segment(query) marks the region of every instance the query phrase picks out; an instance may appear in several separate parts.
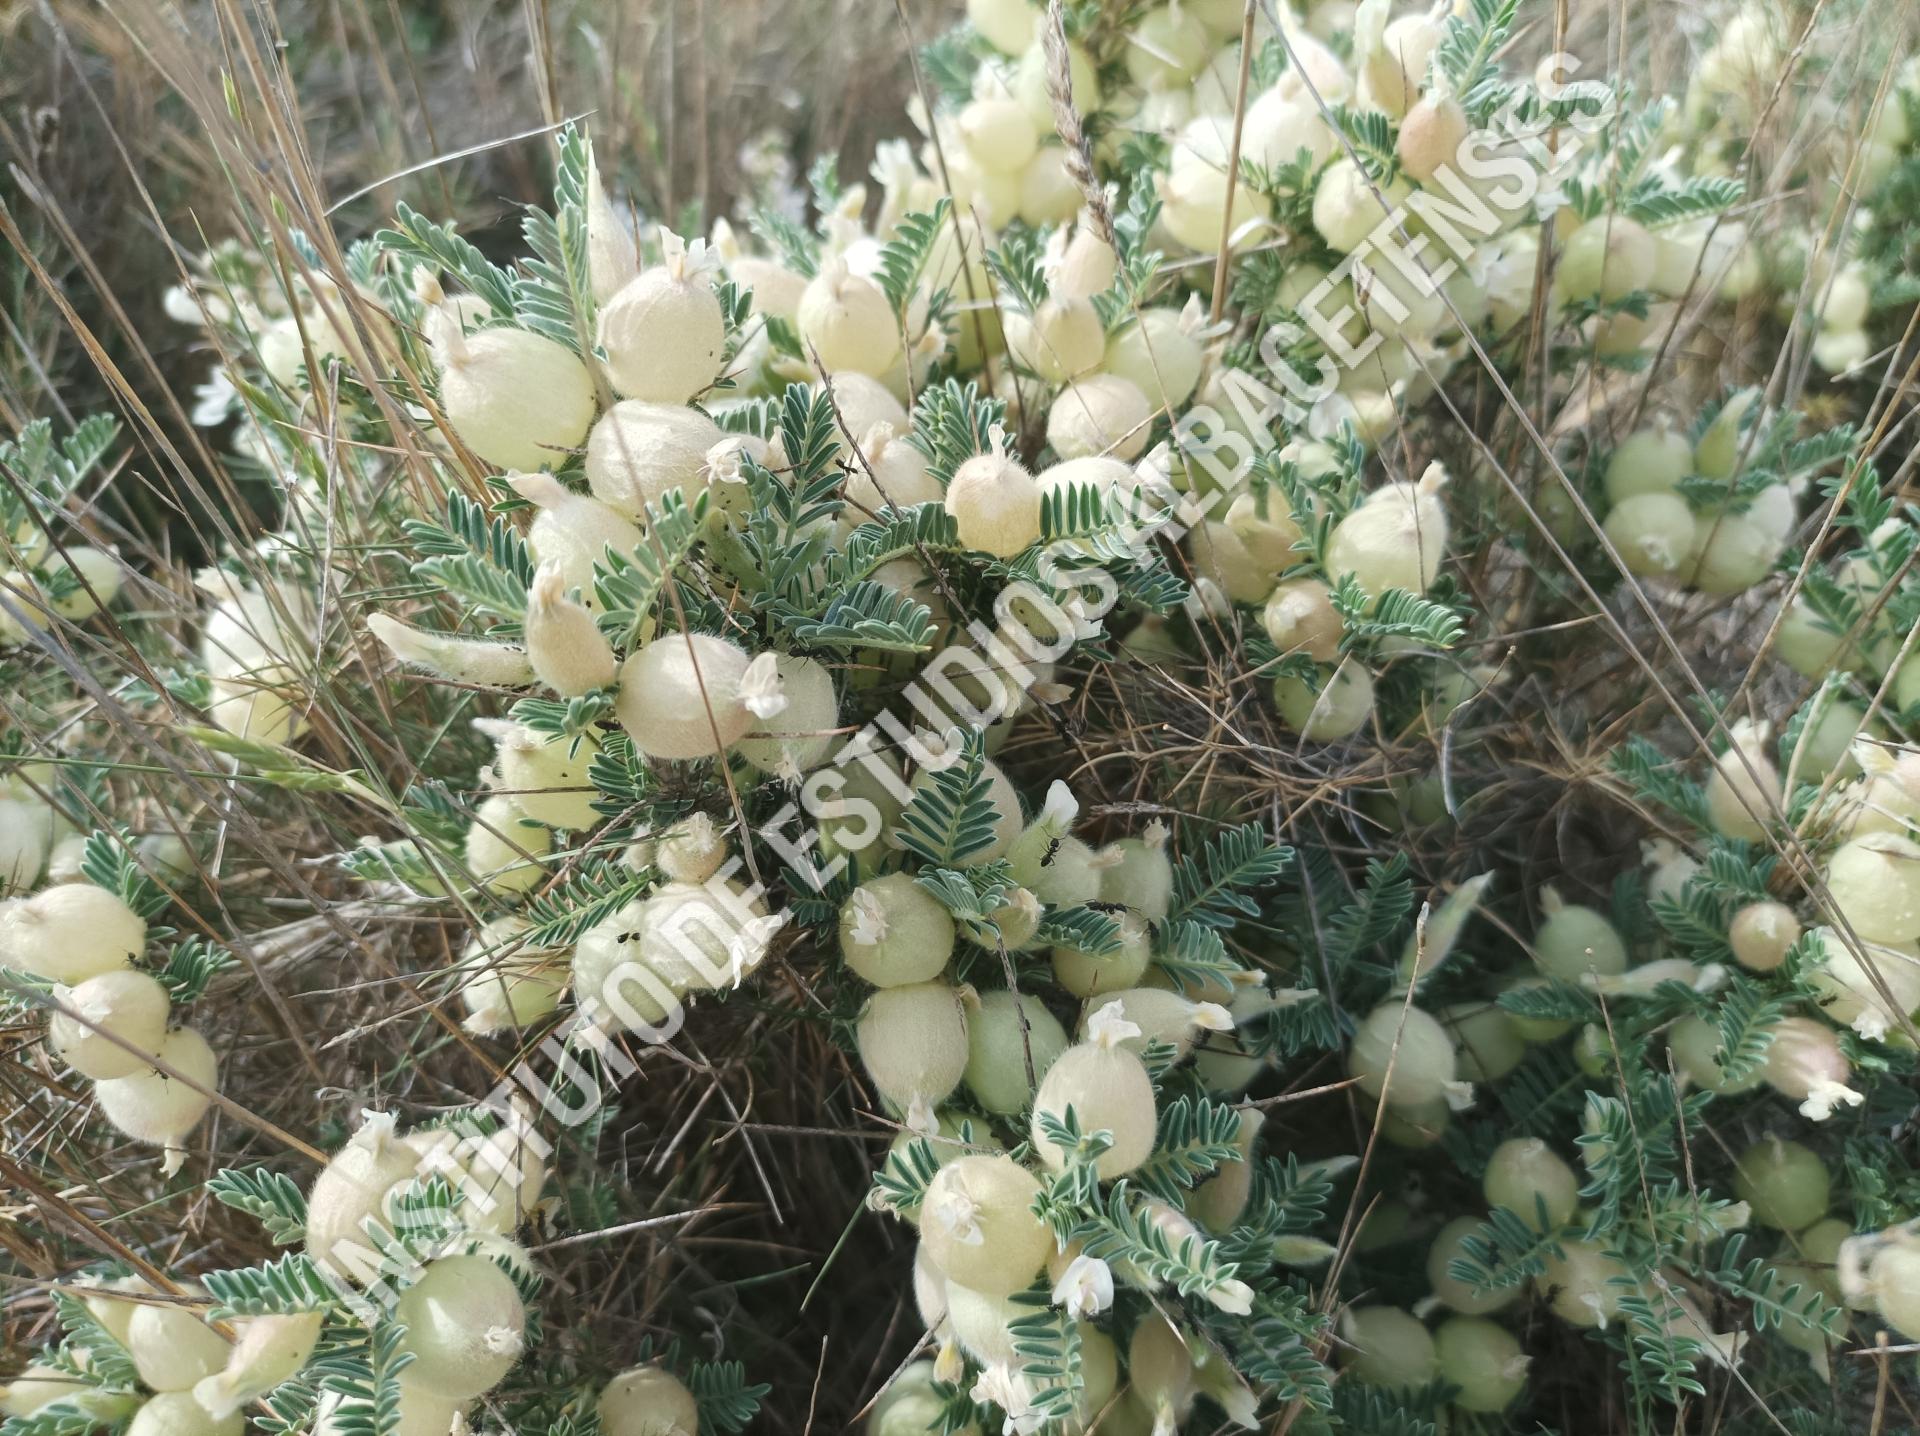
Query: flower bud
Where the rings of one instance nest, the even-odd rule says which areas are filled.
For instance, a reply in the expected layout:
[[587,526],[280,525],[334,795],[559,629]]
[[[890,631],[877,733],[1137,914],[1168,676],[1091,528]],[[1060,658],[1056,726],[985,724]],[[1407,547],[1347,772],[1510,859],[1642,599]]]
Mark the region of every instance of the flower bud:
[[523,628],[528,657],[537,679],[563,696],[576,697],[613,684],[618,674],[618,660],[589,610],[566,595],[564,575],[557,564],[542,564],[531,584]]
[[517,687],[531,685],[535,676],[526,650],[516,645],[460,637],[418,629],[382,613],[372,613],[366,619],[368,630],[396,657],[449,680],[491,687]]

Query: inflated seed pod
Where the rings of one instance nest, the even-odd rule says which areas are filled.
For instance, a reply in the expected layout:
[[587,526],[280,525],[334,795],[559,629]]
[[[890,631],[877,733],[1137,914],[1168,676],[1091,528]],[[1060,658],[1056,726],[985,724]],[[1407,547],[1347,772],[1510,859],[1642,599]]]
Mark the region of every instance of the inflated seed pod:
[[486,923],[475,933],[460,964],[459,998],[467,1014],[462,1026],[479,1035],[490,1035],[505,1030],[526,1028],[555,1011],[568,982],[567,965],[558,955],[517,945],[517,939],[530,926],[524,918],[509,915]]
[[1319,663],[1331,664],[1340,656],[1338,646],[1344,631],[1344,622],[1332,604],[1330,587],[1314,577],[1284,580],[1276,586],[1266,601],[1261,621],[1268,635],[1283,655],[1302,651]]
[[728,858],[728,848],[720,825],[705,813],[694,813],[671,824],[662,832],[655,844],[653,863],[667,877],[676,883],[701,884],[721,869]]
[[1624,973],[1629,962],[1625,942],[1605,916],[1589,906],[1567,903],[1551,885],[1543,889],[1540,906],[1545,917],[1534,938],[1534,954],[1541,971],[1562,981],[1576,983],[1589,972],[1610,975]]
[[125,1428],[129,1436],[241,1436],[246,1424],[243,1414],[236,1412],[223,1418],[215,1416],[187,1390],[161,1392],[147,1399],[135,1412]]
[[679,237],[663,230],[664,262],[631,278],[599,308],[598,341],[605,354],[607,377],[621,398],[664,404],[684,404],[712,383],[722,360],[727,329],[718,298],[707,278],[708,250],[697,240],[691,251]]
[[1063,384],[1100,367],[1105,355],[1106,335],[1090,299],[1047,298],[1033,313],[1008,313],[1003,320],[1009,355],[1017,364],[1052,384]]
[[119,897],[87,882],[59,885],[0,909],[0,963],[48,980],[73,986],[99,974],[127,967],[144,951],[147,923]]
[[1152,410],[1146,396],[1130,379],[1095,372],[1075,380],[1054,397],[1047,420],[1046,441],[1063,460],[1110,455],[1128,461],[1138,458],[1147,446]]
[[1056,981],[1069,992],[1081,997],[1113,992],[1136,986],[1144,976],[1151,960],[1151,934],[1141,917],[1130,911],[1117,915],[1119,945],[1114,951],[1102,954],[1065,946],[1056,946],[1050,951],[1051,966]]
[[1197,388],[1204,365],[1204,352],[1179,311],[1166,307],[1149,307],[1108,339],[1102,369],[1109,374],[1131,381],[1146,398],[1155,412],[1176,413]]
[[[32,887],[49,861],[50,853],[45,824],[38,818],[43,806],[36,800],[0,796],[0,897],[24,892]],[[4,946],[0,946],[0,961],[4,961]]]
[[121,1133],[135,1141],[169,1148],[168,1165],[177,1165],[180,1147],[212,1103],[206,1092],[217,1091],[217,1060],[205,1039],[191,1029],[181,1028],[166,1035],[155,1056],[180,1077],[164,1075],[157,1067],[97,1083],[94,1094],[103,1115]]
[[1101,901],[1124,904],[1150,921],[1164,921],[1170,909],[1174,880],[1173,864],[1167,853],[1168,831],[1158,820],[1150,823],[1140,837],[1120,839],[1101,850],[1097,856],[1103,863],[1100,895]]
[[1482,1316],[1503,1309],[1520,1296],[1518,1287],[1482,1290],[1452,1275],[1452,1262],[1465,1256],[1465,1239],[1476,1234],[1483,1223],[1470,1215],[1449,1220],[1437,1233],[1426,1257],[1426,1272],[1435,1297],[1449,1310],[1471,1316]]
[[189,1306],[142,1302],[129,1316],[125,1346],[143,1383],[159,1392],[187,1392],[199,1381],[224,1369],[232,1345]]
[[498,894],[523,892],[538,884],[546,874],[538,859],[552,849],[552,830],[529,819],[511,797],[496,794],[479,804],[465,838],[462,856],[467,869],[485,890]]
[[918,1217],[922,1249],[936,1268],[950,1280],[987,1295],[1008,1296],[1027,1287],[1044,1264],[1053,1246],[1050,1230],[1030,1209],[1042,1189],[1037,1178],[1007,1156],[962,1156],[942,1167],[927,1187]]
[[1010,1325],[1035,1310],[1005,1297],[981,1292],[949,1280],[945,1285],[945,1320],[953,1338],[966,1353],[983,1365],[1012,1364],[1017,1359]]
[[1285,559],[1276,562],[1271,555],[1261,553],[1248,543],[1242,532],[1226,522],[1207,520],[1194,527],[1189,536],[1191,560],[1198,575],[1215,586],[1234,603],[1260,603],[1270,591]]
[[856,1044],[863,1063],[880,1096],[905,1112],[917,1101],[933,1106],[946,1099],[960,1083],[969,1059],[967,1005],[961,991],[943,982],[932,981],[877,990],[867,1002],[856,1027]]
[[1847,1085],[1853,1071],[1835,1031],[1813,1018],[1786,1017],[1775,1024],[1760,1072],[1769,1087],[1799,1104],[1802,1115],[1816,1121],[1825,1120],[1841,1107],[1861,1105],[1864,1096]]
[[1621,500],[1609,511],[1603,526],[1607,538],[1619,552],[1621,561],[1629,573],[1642,577],[1668,577],[1680,571],[1693,555],[1695,540],[1695,518],[1688,504],[1675,493],[1642,493]]
[[1389,1108],[1418,1109],[1437,1101],[1466,1099],[1471,1089],[1457,1080],[1457,1057],[1446,1029],[1430,1014],[1398,1002],[1388,1002],[1374,1009],[1358,1024],[1348,1056],[1348,1067],[1362,1093],[1377,1099],[1385,1092]]
[[1317,686],[1290,674],[1283,674],[1274,682],[1274,701],[1281,717],[1302,739],[1332,743],[1351,736],[1362,729],[1373,714],[1374,688],[1371,674],[1362,662],[1349,655],[1335,667],[1323,669]]
[[1801,1144],[1770,1136],[1748,1147],[1736,1162],[1733,1180],[1735,1196],[1751,1205],[1753,1220],[1762,1225],[1789,1232],[1803,1230],[1826,1215],[1831,1207],[1831,1178],[1819,1155]]
[[1449,95],[1435,93],[1423,97],[1409,108],[1402,120],[1396,140],[1396,151],[1406,172],[1423,185],[1433,180],[1443,167],[1458,167],[1460,151],[1469,133],[1469,120],[1459,102]]
[[495,754],[500,787],[525,816],[553,828],[581,831],[595,827],[603,817],[591,806],[600,795],[590,778],[591,764],[601,745],[591,733],[577,738],[543,734],[514,723],[501,734]]
[[1033,121],[1023,105],[1010,98],[975,98],[960,109],[953,119],[969,157],[980,169],[996,173],[1021,170],[1030,161],[1038,148],[1040,137]]
[[1734,914],[1729,926],[1728,941],[1736,960],[1750,971],[1765,972],[1779,967],[1802,933],[1802,926],[1791,909],[1777,902],[1761,901],[1745,905]]
[[216,1418],[222,1420],[233,1416],[302,1370],[317,1344],[324,1316],[319,1312],[255,1316],[238,1322],[238,1337],[221,1370],[194,1383],[192,1396]]
[[1743,515],[1736,514],[1702,515],[1696,522],[1696,549],[1679,574],[1686,582],[1703,593],[1722,596],[1741,593],[1758,583],[1769,573],[1783,546],[1780,536],[1757,521],[1758,507]]
[[1885,1321],[1905,1338],[1912,1339],[1920,1332],[1920,1250],[1906,1244],[1890,1244],[1879,1249],[1872,1258],[1867,1275],[1867,1285],[1872,1294],[1874,1307]]
[[647,505],[658,507],[668,493],[678,491],[689,503],[707,483],[707,454],[726,437],[712,421],[696,409],[625,399],[613,405],[593,426],[587,440],[585,471],[592,496],[629,521],[645,523]]
[[1387,204],[1384,208],[1366,174],[1348,158],[1341,156],[1325,167],[1316,183],[1312,208],[1313,227],[1333,250],[1344,255],[1363,247],[1374,230],[1387,222],[1390,209],[1403,203],[1411,193],[1411,186],[1403,179],[1379,186]]
[[1777,813],[1782,799],[1781,778],[1769,754],[1770,734],[1767,725],[1742,719],[1731,724],[1729,749],[1715,758],[1715,765],[1706,787],[1708,813],[1715,830],[1724,835],[1754,841],[1764,837],[1768,821]]
[[1828,857],[1824,874],[1827,898],[1857,936],[1868,943],[1903,946],[1920,937],[1920,844],[1896,834],[1874,833],[1844,843]]
[[1561,1227],[1570,1219],[1577,1205],[1580,1182],[1572,1167],[1539,1138],[1514,1138],[1500,1144],[1491,1154],[1483,1180],[1483,1193],[1490,1206],[1507,1208],[1538,1231]]
[[102,1425],[118,1422],[134,1410],[138,1398],[131,1393],[123,1395],[100,1390],[63,1368],[36,1361],[8,1381],[0,1384],[0,1417],[25,1418],[34,1415],[55,1401],[70,1403]]
[[1164,1430],[1176,1430],[1178,1419],[1189,1409],[1194,1396],[1192,1355],[1182,1335],[1161,1315],[1152,1312],[1143,1318],[1130,1339],[1127,1356],[1127,1372],[1133,1396],[1155,1415],[1155,1422],[1165,1421]]
[[818,767],[827,757],[836,740],[834,730],[839,723],[839,706],[832,673],[825,665],[811,658],[782,653],[771,655],[775,676],[775,694],[771,699],[750,689],[743,695],[755,721],[748,734],[735,745],[735,751],[757,770],[790,779]]
[[849,969],[877,987],[893,987],[930,981],[945,969],[957,941],[954,921],[945,906],[908,874],[898,873],[877,877],[856,888],[842,907],[839,922],[840,951]]
[[1496,1081],[1511,1072],[1525,1056],[1526,1043],[1507,1012],[1489,1001],[1467,1001],[1442,1008],[1438,1015],[1457,1048],[1459,1075],[1464,1080],[1476,1083]]
[[1138,1035],[1138,1029],[1119,1015],[1117,1005],[1110,1005],[1089,1022],[1090,1039],[1068,1048],[1050,1067],[1036,1096],[1030,1135],[1038,1155],[1051,1172],[1064,1169],[1068,1155],[1046,1136],[1039,1119],[1043,1113],[1062,1120],[1071,1108],[1083,1134],[1104,1130],[1112,1134],[1112,1145],[1095,1160],[1095,1170],[1104,1181],[1134,1170],[1152,1154],[1158,1115],[1152,1082],[1139,1056],[1119,1044],[1125,1038]]
[[586,436],[597,409],[592,377],[575,352],[552,339],[514,326],[496,326],[465,335],[451,318],[430,325],[433,347],[440,366],[440,407],[457,436],[481,459],[505,469],[531,470],[561,465]]
[[[998,1116],[1012,1116],[1025,1109],[1039,1082],[1070,1043],[1064,1028],[1037,997],[1000,990],[984,993],[968,1019],[969,1056],[963,1079],[983,1109]],[[1029,1080],[1029,1059],[1033,1077]]]
[[48,1021],[48,1043],[53,1052],[81,1075],[96,1080],[129,1077],[150,1065],[142,1059],[158,1052],[166,1036],[170,999],[165,987],[151,975],[127,967],[98,974],[70,988],[56,988],[55,997],[67,1011],[55,1011]]
[[1826,927],[1814,930],[1818,963],[1808,974],[1809,979],[1820,992],[1825,1013],[1834,1020],[1851,1026],[1864,1037],[1880,1039],[1901,1026],[1902,1021],[1920,1005],[1920,957],[1910,945],[1894,948],[1868,945],[1862,954],[1857,943]]
[[1570,1237],[1559,1242],[1560,1256],[1547,1256],[1542,1274],[1534,1279],[1537,1289],[1550,1294],[1552,1312],[1571,1325],[1584,1328],[1605,1328],[1619,1317],[1621,1298],[1633,1295],[1637,1289],[1625,1264],[1607,1253],[1601,1243]]
[[1433,1334],[1439,1379],[1457,1389],[1452,1404],[1465,1411],[1495,1413],[1505,1410],[1525,1388],[1530,1361],[1517,1338],[1500,1325],[1479,1317],[1454,1317],[1440,1324]]
[[1189,1214],[1210,1232],[1220,1236],[1232,1229],[1247,1205],[1254,1173],[1253,1151],[1266,1118],[1257,1107],[1244,1106],[1237,1109],[1240,1120],[1234,1142],[1240,1154],[1239,1160],[1226,1163],[1194,1189],[1188,1201]]
[[1438,1366],[1433,1337],[1415,1316],[1398,1308],[1387,1306],[1350,1307],[1340,1318],[1339,1331],[1348,1348],[1342,1353],[1348,1378],[1370,1385],[1414,1388],[1432,1380]]
[[617,676],[618,660],[590,610],[567,596],[566,574],[558,564],[542,564],[530,585],[524,620],[524,643],[536,678],[565,697],[579,696],[611,685]]
[[631,655],[623,666],[615,713],[638,749],[653,759],[689,760],[713,756],[749,733],[756,717],[741,699],[741,688],[748,669],[748,656],[730,641],[710,635],[669,633],[658,638]]
[[388,1231],[392,1230],[385,1199],[396,1186],[414,1180],[421,1154],[398,1137],[391,1116],[370,1113],[360,1129],[322,1168],[307,1196],[306,1254],[336,1274],[361,1282],[377,1270],[378,1252],[365,1227],[371,1222]]
[[1721,1036],[1715,1024],[1697,1015],[1690,1014],[1677,1021],[1667,1034],[1668,1047],[1677,1070],[1690,1081],[1701,1088],[1719,1095],[1735,1095],[1756,1089],[1764,1079],[1763,1071],[1758,1068],[1730,1081],[1722,1068],[1723,1046]]
[[1029,951],[1037,945],[1040,924],[1045,916],[1045,909],[1039,898],[1029,889],[1017,888],[1005,896],[989,917],[990,924],[999,935],[999,941],[1010,951]]
[[861,439],[859,458],[852,462],[843,492],[847,501],[856,511],[846,517],[853,523],[867,522],[869,513],[878,515],[890,507],[904,509],[923,503],[940,501],[945,490],[928,471],[926,456],[904,439],[891,423],[874,423]]
[[400,1349],[415,1358],[408,1368],[408,1382],[454,1402],[477,1397],[497,1386],[520,1357],[524,1346],[526,1311],[513,1280],[491,1259],[478,1255],[444,1257],[428,1263],[418,1280],[403,1292],[395,1306],[395,1316],[407,1329]]
[[688,1388],[670,1372],[658,1365],[643,1365],[620,1373],[609,1382],[595,1402],[601,1430],[608,1436],[701,1436],[700,1409]]
[[966,9],[967,18],[984,39],[996,49],[1009,56],[1019,56],[1033,43],[1039,12],[1025,0],[967,0]]
[[1040,538],[1041,491],[1032,474],[1005,453],[1004,437],[996,433],[991,451],[968,459],[956,469],[945,492],[945,509],[954,519],[963,546],[1004,558],[1017,555]]
[[1351,573],[1365,590],[1376,597],[1390,587],[1423,594],[1436,579],[1448,539],[1448,523],[1439,494],[1447,479],[1444,468],[1432,463],[1413,485],[1395,484],[1377,492],[1340,522],[1328,541],[1325,570],[1334,579]]
[[[1054,127],[1051,73],[1052,67],[1043,42],[1037,38],[1022,55],[1011,86],[1012,92],[1028,109],[1036,124],[1050,131]],[[1074,109],[1085,119],[1102,108],[1102,94],[1094,61],[1080,45],[1070,41],[1067,46],[1070,100]]]
[[853,273],[842,258],[835,258],[824,265],[802,294],[796,317],[801,339],[829,373],[848,370],[876,377],[884,375],[901,351],[900,325],[884,293],[874,281]]
[[1758,389],[1745,389],[1730,396],[1694,446],[1694,470],[1708,478],[1729,479],[1738,467],[1746,435],[1747,419],[1762,396]]
[[1629,435],[1615,448],[1605,468],[1603,482],[1609,504],[1618,505],[1633,497],[1650,494],[1674,495],[1681,481],[1692,471],[1692,447],[1684,435],[1661,423]]
[[1611,303],[1651,286],[1656,258],[1653,237],[1641,224],[1620,214],[1605,214],[1585,222],[1568,237],[1560,254],[1554,280],[1556,292],[1567,300],[1596,299]]

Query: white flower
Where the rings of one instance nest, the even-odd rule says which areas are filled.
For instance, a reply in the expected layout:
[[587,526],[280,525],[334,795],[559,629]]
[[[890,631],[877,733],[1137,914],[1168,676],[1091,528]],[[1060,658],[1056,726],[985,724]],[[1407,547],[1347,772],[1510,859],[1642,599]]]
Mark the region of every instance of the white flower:
[[923,1094],[915,1093],[908,1106],[905,1116],[905,1126],[910,1130],[927,1137],[939,1136],[939,1124],[937,1114],[932,1104]]
[[856,889],[849,903],[853,918],[848,937],[855,945],[874,946],[885,940],[889,929],[883,905],[869,889]]
[[1053,1304],[1064,1306],[1069,1316],[1082,1318],[1102,1313],[1111,1306],[1114,1294],[1113,1273],[1106,1261],[1082,1253],[1070,1263],[1052,1290]]
[[1474,1089],[1471,1083],[1459,1081],[1451,1081],[1443,1085],[1443,1095],[1449,1109],[1455,1112],[1464,1111],[1471,1107],[1474,1101]]
[[1808,1095],[1799,1108],[1801,1114],[1816,1122],[1829,1120],[1839,1106],[1858,1106],[1864,1103],[1863,1094],[1841,1083],[1827,1079],[1816,1079],[1811,1085]]
[[216,367],[210,371],[208,378],[194,390],[195,405],[191,413],[192,422],[198,427],[207,428],[217,427],[233,413],[239,396],[225,369]]
[[747,973],[758,967],[765,957],[773,938],[786,922],[788,913],[783,912],[753,917],[744,922],[729,946],[732,987],[737,989]]
[[1066,784],[1056,779],[1051,783],[1037,821],[1046,826],[1049,831],[1057,834],[1066,832],[1077,818],[1079,811],[1078,802]]
[[1211,1002],[1200,1002],[1195,1005],[1189,1017],[1192,1026],[1200,1030],[1216,1032],[1234,1031],[1235,1021],[1228,1009],[1219,1004]]
[[1236,1315],[1250,1315],[1253,1307],[1254,1291],[1249,1285],[1236,1279],[1229,1279],[1206,1293],[1207,1299],[1220,1310]]
[[658,231],[666,266],[677,279],[690,280],[700,275],[719,272],[722,267],[720,254],[703,239],[696,238],[691,244],[665,226],[661,226]]
[[961,1245],[978,1246],[984,1244],[984,1233],[978,1223],[978,1205],[965,1193],[950,1186],[929,1202],[928,1211],[944,1230]]
[[789,705],[783,682],[778,673],[775,655],[771,652],[762,652],[751,661],[739,682],[738,690],[742,704],[759,719],[768,720],[783,712]]
[[1124,1004],[1118,999],[1112,999],[1103,1005],[1088,1018],[1086,1028],[1088,1040],[1103,1048],[1111,1049],[1124,1040],[1142,1035],[1142,1029],[1124,1016]]
[[1889,1030],[1889,1025],[1886,1013],[1878,1007],[1868,1006],[1854,1018],[1851,1025],[1859,1035],[1869,1040],[1880,1041],[1885,1039]]
[[1032,1436],[1044,1428],[1048,1418],[1033,1406],[1031,1391],[1024,1376],[1004,1363],[997,1362],[987,1366],[969,1393],[975,1402],[999,1406],[1005,1415],[1001,1436]]

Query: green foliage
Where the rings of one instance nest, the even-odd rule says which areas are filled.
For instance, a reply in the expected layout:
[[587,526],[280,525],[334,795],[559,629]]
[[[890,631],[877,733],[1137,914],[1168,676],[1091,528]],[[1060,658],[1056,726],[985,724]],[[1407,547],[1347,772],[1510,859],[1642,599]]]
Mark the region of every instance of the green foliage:
[[253,1216],[264,1225],[270,1238],[278,1245],[289,1245],[304,1239],[307,1217],[306,1200],[298,1185],[285,1175],[262,1167],[223,1170],[207,1181],[207,1193],[225,1205]]
[[456,490],[448,492],[443,523],[417,519],[404,520],[403,529],[412,550],[429,556],[413,564],[414,576],[449,593],[464,604],[497,618],[494,631],[503,636],[517,635],[527,604],[527,594],[534,568],[523,537],[504,519],[491,517],[485,508]]
[[150,920],[166,909],[171,900],[165,890],[143,870],[134,844],[127,834],[96,831],[87,836],[81,862],[81,872],[88,882],[120,897],[133,911]]
[[1261,824],[1251,823],[1222,832],[1206,843],[1200,856],[1185,855],[1175,864],[1173,897],[1168,921],[1187,920],[1218,928],[1230,927],[1243,918],[1259,916],[1259,908],[1247,891],[1281,874],[1293,858],[1292,850],[1269,841]]
[[959,752],[945,767],[928,770],[924,781],[916,783],[913,798],[904,809],[897,829],[903,847],[934,866],[952,866],[993,844],[998,811],[992,800],[992,781],[985,769],[984,737],[976,730],[964,734]]

